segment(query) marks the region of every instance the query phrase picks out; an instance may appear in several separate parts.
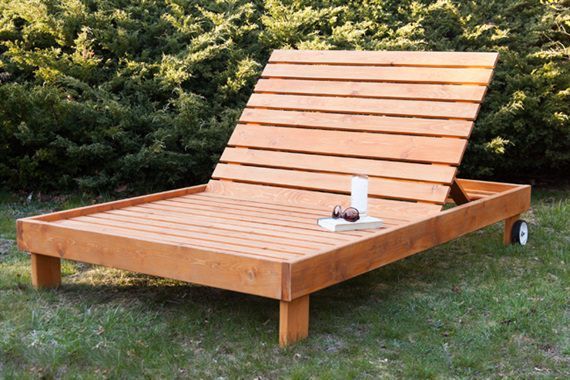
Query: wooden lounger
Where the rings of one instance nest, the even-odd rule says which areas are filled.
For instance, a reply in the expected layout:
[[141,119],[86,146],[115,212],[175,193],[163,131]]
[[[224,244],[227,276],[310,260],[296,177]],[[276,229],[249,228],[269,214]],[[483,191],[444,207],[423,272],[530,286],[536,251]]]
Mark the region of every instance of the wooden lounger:
[[[497,222],[505,221],[504,242],[511,243],[511,231],[520,214],[530,207],[530,186],[456,179],[456,173],[497,59],[497,53],[309,51],[276,50],[272,55],[208,184],[18,220],[18,246],[31,253],[33,286],[40,287],[60,286],[60,258],[108,266],[276,299],[280,301],[279,344],[288,345],[308,335],[309,294]],[[316,225],[316,218],[328,216],[335,205],[348,206],[351,174],[364,172],[370,176],[370,214],[386,221],[382,229],[336,233],[325,231]],[[450,198],[458,206],[441,211]]]

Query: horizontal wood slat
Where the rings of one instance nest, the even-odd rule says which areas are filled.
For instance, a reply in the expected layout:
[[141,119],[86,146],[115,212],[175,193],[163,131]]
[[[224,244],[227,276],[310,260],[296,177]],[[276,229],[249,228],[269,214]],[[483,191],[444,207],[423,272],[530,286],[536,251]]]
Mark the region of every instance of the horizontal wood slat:
[[119,220],[116,216],[108,215],[97,215],[93,216],[87,216],[71,219],[72,222],[80,222],[114,228],[122,228],[134,231],[141,231],[164,235],[169,237],[172,236],[190,239],[190,244],[207,245],[212,244],[212,248],[220,248],[222,243],[227,248],[238,251],[246,247],[246,254],[250,248],[257,248],[266,250],[270,253],[274,251],[290,254],[305,254],[310,253],[313,249],[306,247],[302,247],[292,244],[287,240],[279,239],[252,239],[250,235],[237,234],[226,231],[218,232],[197,226],[190,227],[171,223],[167,225],[160,222],[153,222],[152,224],[136,222],[129,220]]
[[[307,189],[346,193],[350,193],[351,175],[346,175],[318,173],[237,165],[225,164],[218,164],[212,176],[215,179],[229,179],[252,183],[260,183],[274,185],[292,186]],[[395,199],[427,201],[444,204],[449,189],[448,186],[415,182],[406,182],[375,178],[369,178],[369,195]]]
[[337,155],[435,163],[442,163],[454,165],[459,165],[467,140],[429,137],[335,131],[316,130],[295,128],[246,125],[238,125],[231,136],[228,145],[246,147]]
[[421,164],[405,162],[376,160],[344,157],[282,152],[228,147],[224,151],[220,159],[221,162],[291,169],[299,169],[316,171],[342,173],[346,174],[365,173],[371,176],[434,182],[450,184],[453,180],[456,171],[456,167],[439,165]]
[[255,86],[255,92],[308,95],[322,95],[352,97],[389,98],[402,99],[481,102],[486,91],[486,87],[473,85],[449,85],[402,83],[384,83],[356,82],[313,80],[279,79],[260,79]]
[[479,104],[463,102],[445,102],[410,100],[333,97],[269,94],[252,94],[247,104],[248,107],[253,107],[290,110],[313,111],[358,114],[369,114],[395,116],[405,116],[439,118],[457,118],[471,120],[475,119],[479,108]]
[[221,253],[230,253],[244,255],[250,257],[254,257],[287,260],[298,256],[298,253],[288,252],[282,252],[260,248],[248,247],[240,246],[229,241],[226,243],[220,243],[181,237],[170,234],[151,232],[121,227],[82,222],[74,220],[60,220],[52,223],[59,226],[65,226],[86,231],[106,233],[130,237],[134,239],[141,238],[149,239],[158,242],[162,242],[174,244],[178,244],[192,248],[201,249],[207,249]]
[[370,65],[399,66],[423,66],[446,67],[484,67],[491,68],[495,66],[498,58],[498,53],[492,52],[437,52],[415,51],[406,52],[398,51],[354,51],[332,50],[327,51],[317,50],[274,50],[268,61],[272,63],[292,63],[315,64]]
[[[289,226],[278,226],[259,223],[253,221],[239,220],[239,222],[230,218],[218,217],[213,217],[205,214],[200,220],[200,224],[214,228],[220,228],[224,229],[238,226],[257,231],[261,234],[275,234],[275,236],[286,236],[293,234],[300,240],[307,240],[317,242],[326,242],[331,243],[350,240],[352,236],[341,234],[334,234],[321,231],[317,231],[301,229]],[[118,210],[108,211],[113,214],[130,216],[149,221],[158,220],[187,224],[192,225],[196,224],[196,219],[185,214],[164,212],[159,210],[147,209],[127,209],[123,210]],[[280,232],[286,233],[284,235],[280,234]]]
[[262,78],[273,78],[310,79],[380,82],[428,83],[441,84],[464,84],[487,85],[492,77],[492,69],[482,68],[442,68],[420,67],[398,67],[394,66],[386,67],[362,66],[350,65],[342,66],[306,65],[290,64],[268,64],[262,73]]
[[208,223],[203,223],[199,221],[192,224],[156,219],[142,219],[132,216],[107,213],[102,213],[92,217],[107,220],[112,220],[129,223],[168,228],[175,230],[197,232],[203,233],[207,235],[226,236],[241,238],[246,238],[250,240],[268,242],[278,244],[282,244],[286,247],[289,246],[307,248],[324,248],[333,246],[330,242],[326,243],[304,239],[299,239],[299,237],[292,234],[285,234],[285,236],[280,236],[274,233],[265,233],[256,229],[244,228],[240,225],[218,224],[214,227]]
[[[223,181],[211,180],[207,186],[207,192],[201,193],[205,196],[212,194],[216,196],[222,196],[270,204],[280,204],[292,207],[321,207],[325,210],[331,210],[335,205],[350,206],[350,196],[342,194],[328,193],[270,186]],[[436,214],[441,211],[441,205],[425,203],[413,203],[383,199],[371,198],[368,204],[371,216],[377,214],[381,216],[385,215],[408,222],[430,215]],[[346,233],[332,233],[331,236],[341,236]]]
[[245,108],[240,118],[241,123],[254,123],[281,126],[291,126],[305,128],[334,129],[341,130],[406,134],[433,136],[444,136],[466,138],[470,135],[473,124],[473,121],[461,120],[431,119],[422,118],[396,117],[369,115],[343,114],[315,112],[292,111],[269,109]]

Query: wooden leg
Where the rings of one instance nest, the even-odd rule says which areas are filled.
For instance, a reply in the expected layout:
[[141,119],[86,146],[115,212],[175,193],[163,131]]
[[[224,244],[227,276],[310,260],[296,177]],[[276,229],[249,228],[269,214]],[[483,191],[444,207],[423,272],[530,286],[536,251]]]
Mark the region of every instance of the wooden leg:
[[61,259],[59,258],[31,253],[32,273],[32,285],[36,288],[55,288],[60,286],[61,282]]
[[309,320],[309,294],[289,302],[283,301],[280,302],[280,315],[279,338],[280,347],[284,347],[294,343],[308,336]]
[[520,219],[521,214],[518,214],[505,220],[503,239],[504,246],[505,245],[510,245],[512,242],[512,228],[515,222]]

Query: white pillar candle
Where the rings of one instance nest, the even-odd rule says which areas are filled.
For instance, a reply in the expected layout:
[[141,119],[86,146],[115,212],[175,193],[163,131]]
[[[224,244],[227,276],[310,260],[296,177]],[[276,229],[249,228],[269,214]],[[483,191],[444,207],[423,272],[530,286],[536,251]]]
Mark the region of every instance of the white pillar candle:
[[357,209],[362,217],[367,216],[368,196],[368,175],[355,175],[352,177],[351,196],[351,206]]

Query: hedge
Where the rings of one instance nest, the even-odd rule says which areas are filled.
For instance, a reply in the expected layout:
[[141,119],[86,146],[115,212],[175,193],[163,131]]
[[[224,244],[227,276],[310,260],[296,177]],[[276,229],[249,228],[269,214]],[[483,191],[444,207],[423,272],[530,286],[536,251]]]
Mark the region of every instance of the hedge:
[[507,178],[530,179],[543,176],[564,177],[570,172],[570,70],[569,66],[570,16],[564,1],[549,0],[457,1],[306,0],[284,1],[207,0],[5,0],[0,3],[0,180],[6,187],[17,190],[66,191],[149,191],[204,182],[209,176],[267,58],[274,48],[500,51],[500,60],[495,77],[478,121],[462,169],[462,175],[483,178]]

